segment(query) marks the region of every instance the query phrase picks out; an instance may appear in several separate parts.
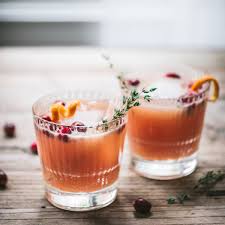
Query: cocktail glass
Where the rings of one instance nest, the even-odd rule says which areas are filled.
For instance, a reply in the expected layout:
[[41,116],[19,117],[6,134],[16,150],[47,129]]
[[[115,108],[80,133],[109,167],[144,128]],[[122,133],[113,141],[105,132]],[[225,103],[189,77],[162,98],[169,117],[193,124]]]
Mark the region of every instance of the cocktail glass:
[[[105,94],[107,93],[76,91],[78,92],[68,92],[49,95],[40,98],[33,106],[33,115],[38,147],[38,153],[40,157],[46,192],[46,196],[49,202],[57,207],[68,210],[77,211],[83,211],[96,209],[104,207],[113,202],[117,194],[117,184],[124,141],[125,131],[126,117],[124,116],[116,120],[107,121],[103,124],[96,123],[92,123],[97,117],[101,118],[112,106],[110,102],[119,104],[118,97],[114,102],[112,97]],[[44,116],[48,111],[50,106],[55,102],[59,100],[63,102],[73,101],[75,99],[81,100],[81,111],[76,112],[75,117],[71,119],[67,120],[66,124],[55,123],[47,120]],[[84,119],[86,124],[76,123],[72,125],[68,125],[73,119]]]
[[[177,97],[172,97],[176,92],[171,94],[168,90],[172,90],[169,84],[162,83],[156,91],[156,97],[153,96],[149,103],[141,99],[141,106],[131,108],[128,113],[128,125],[127,130],[129,145],[132,156],[132,164],[135,171],[142,176],[154,179],[167,180],[182,177],[188,175],[194,171],[197,165],[197,154],[203,126],[206,107],[209,95],[210,84],[205,82],[197,93],[187,93]],[[156,81],[170,72],[176,72],[164,79],[184,79],[184,83],[191,82],[193,78],[197,78],[201,73],[185,67],[180,66],[180,70],[168,69],[158,70],[154,67],[148,74],[153,76]],[[140,82],[133,82],[135,86],[139,85],[141,87],[134,87],[140,89],[147,86],[154,87],[155,82],[149,83],[150,77],[149,76],[138,77]],[[157,96],[157,92],[161,88],[167,89],[163,92],[169,95]],[[182,76],[175,77],[178,73]]]

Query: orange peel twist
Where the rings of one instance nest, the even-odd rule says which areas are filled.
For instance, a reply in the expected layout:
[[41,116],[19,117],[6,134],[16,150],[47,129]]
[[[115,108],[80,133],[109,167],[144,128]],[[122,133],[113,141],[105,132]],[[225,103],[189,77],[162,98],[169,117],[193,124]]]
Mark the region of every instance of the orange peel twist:
[[62,117],[62,119],[66,118],[70,118],[70,117],[74,116],[75,113],[78,106],[79,108],[80,104],[80,101],[77,100],[69,104],[67,108],[66,107],[59,103],[54,104],[52,105],[50,110],[51,114],[51,117],[52,121],[56,122],[60,120]]
[[219,84],[217,80],[211,75],[204,75],[204,76],[200,78],[193,83],[191,87],[191,90],[196,91],[200,88],[201,88],[201,87],[204,83],[209,82],[213,84],[213,91],[212,96],[210,96],[208,100],[214,102],[218,99],[219,95]]

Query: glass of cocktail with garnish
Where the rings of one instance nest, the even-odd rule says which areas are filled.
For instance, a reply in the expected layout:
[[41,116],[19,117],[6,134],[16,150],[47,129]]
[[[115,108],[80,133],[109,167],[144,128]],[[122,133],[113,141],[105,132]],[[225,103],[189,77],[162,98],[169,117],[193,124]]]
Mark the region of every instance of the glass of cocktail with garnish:
[[[143,98],[140,102],[140,106],[131,108],[128,113],[128,124],[127,128],[128,140],[132,156],[132,164],[135,171],[141,175],[149,178],[165,180],[186,176],[194,171],[197,165],[197,154],[203,126],[206,107],[208,101],[215,101],[218,97],[219,88],[218,83],[215,78],[209,75],[199,76],[200,72],[181,66],[179,69],[161,69],[152,67],[152,71],[134,76],[123,77],[123,83],[126,91],[133,89],[142,90],[152,88],[156,89],[152,94],[149,103],[143,99],[147,96],[143,94]],[[210,88],[212,82],[213,94],[210,93]]]
[[34,124],[36,133],[38,148],[38,152],[41,162],[46,191],[46,196],[50,203],[60,208],[75,211],[83,211],[101,208],[106,206],[113,202],[117,194],[117,184],[124,141],[125,133],[126,116],[122,115],[117,118],[113,118],[114,108],[119,107],[121,100],[120,96],[114,97],[110,94],[95,92],[82,92],[63,92],[45,96],[39,99],[33,106]]

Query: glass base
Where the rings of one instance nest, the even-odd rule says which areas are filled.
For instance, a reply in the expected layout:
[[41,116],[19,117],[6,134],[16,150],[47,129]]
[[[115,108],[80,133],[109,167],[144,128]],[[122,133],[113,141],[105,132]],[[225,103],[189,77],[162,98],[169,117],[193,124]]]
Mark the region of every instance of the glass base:
[[74,211],[87,211],[99,209],[107,206],[113,202],[116,198],[117,194],[117,189],[115,184],[111,185],[111,186],[95,192],[84,193],[80,192],[81,193],[66,192],[47,186],[46,189],[46,196],[49,202],[53,205],[57,207],[65,210]]
[[186,176],[190,174],[196,169],[197,165],[197,155],[196,153],[191,156],[183,158],[179,160],[144,160],[137,157],[133,156],[132,161],[132,165],[135,171],[136,172],[140,175],[149,178],[159,180],[169,180],[179,178]]

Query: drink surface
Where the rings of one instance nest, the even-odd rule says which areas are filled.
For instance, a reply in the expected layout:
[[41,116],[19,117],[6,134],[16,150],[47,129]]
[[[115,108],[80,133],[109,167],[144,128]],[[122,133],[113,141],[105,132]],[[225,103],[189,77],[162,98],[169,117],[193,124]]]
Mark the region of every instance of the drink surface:
[[177,160],[191,155],[197,151],[202,130],[206,106],[206,102],[205,98],[197,93],[194,93],[189,89],[191,80],[180,78],[182,77],[168,77],[164,76],[153,80],[146,80],[143,85],[148,88],[153,87],[158,88],[151,94],[152,100],[149,104],[143,101],[141,107],[135,107],[130,110],[128,114],[128,129],[129,145],[133,155],[144,160]]
[[[36,123],[36,132],[38,145],[38,149],[42,164],[45,182],[49,185],[60,190],[70,192],[93,192],[109,186],[116,182],[119,173],[121,156],[125,133],[125,127],[123,124],[112,130],[98,133],[99,132],[88,133],[87,128],[81,126],[76,128],[77,130],[76,135],[73,134],[73,127],[67,127],[64,125],[70,125],[75,122],[80,121],[87,126],[94,126],[105,116],[112,113],[112,106],[106,101],[81,101],[81,105],[76,112],[74,117],[60,121],[61,127],[63,129],[52,132],[51,129],[47,129],[40,128]],[[62,131],[66,129],[66,133]]]

